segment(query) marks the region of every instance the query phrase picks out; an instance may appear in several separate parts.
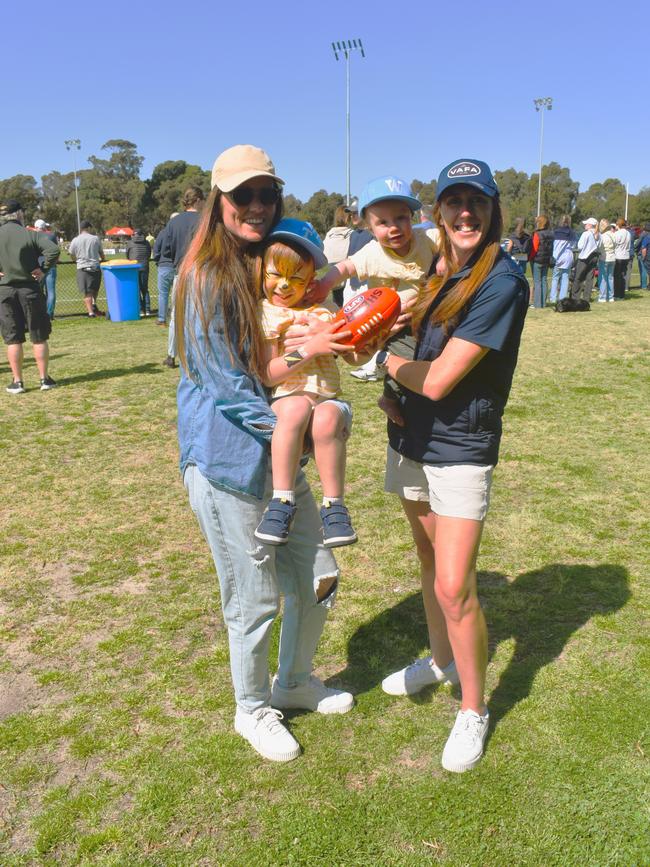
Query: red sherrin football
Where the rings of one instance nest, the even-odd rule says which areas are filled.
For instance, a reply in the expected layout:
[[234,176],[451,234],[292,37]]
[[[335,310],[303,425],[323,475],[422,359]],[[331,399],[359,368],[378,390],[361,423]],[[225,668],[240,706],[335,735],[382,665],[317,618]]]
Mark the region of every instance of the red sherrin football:
[[358,350],[362,349],[366,344],[375,340],[382,334],[388,332],[395,322],[400,312],[400,299],[398,294],[395,290],[385,287],[377,287],[356,293],[338,312],[333,321],[341,323],[341,330],[352,332],[352,336],[344,342]]

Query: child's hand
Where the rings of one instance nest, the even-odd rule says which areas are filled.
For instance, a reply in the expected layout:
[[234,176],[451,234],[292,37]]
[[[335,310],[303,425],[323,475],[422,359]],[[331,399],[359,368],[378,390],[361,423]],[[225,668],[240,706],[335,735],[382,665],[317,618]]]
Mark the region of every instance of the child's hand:
[[340,322],[321,323],[314,323],[310,328],[319,327],[318,333],[311,337],[303,344],[302,349],[310,357],[314,357],[322,355],[336,354],[354,352],[354,347],[339,341],[348,339],[352,336],[352,332],[348,330],[338,330],[340,327]]

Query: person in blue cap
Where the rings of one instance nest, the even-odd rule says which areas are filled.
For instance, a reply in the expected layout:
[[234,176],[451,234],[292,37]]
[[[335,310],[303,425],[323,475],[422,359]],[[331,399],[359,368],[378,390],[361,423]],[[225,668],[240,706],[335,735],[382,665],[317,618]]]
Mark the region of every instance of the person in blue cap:
[[439,175],[434,219],[441,231],[441,253],[445,263],[443,274],[432,278],[415,306],[413,320],[417,343],[413,362],[385,350],[380,351],[376,363],[404,388],[400,401],[401,425],[388,422],[389,443],[385,490],[399,495],[417,546],[431,654],[386,677],[381,686],[390,695],[412,695],[429,685],[460,682],[463,702],[442,754],[442,765],[447,771],[462,772],[473,768],[482,757],[490,719],[484,695],[487,660],[487,630],[477,591],[476,563],[502,431],[502,416],[509,394],[529,299],[529,287],[519,267],[501,248],[502,217],[498,189],[488,164],[476,159],[456,159]]
[[262,329],[267,342],[267,360],[263,382],[273,389],[273,407],[277,420],[271,442],[273,485],[273,495],[255,532],[256,539],[271,545],[286,545],[296,510],[295,483],[306,435],[310,439],[323,490],[321,517],[323,525],[323,543],[327,548],[353,544],[357,540],[344,499],[346,441],[351,431],[352,415],[349,403],[337,399],[341,391],[339,371],[332,350],[350,353],[350,346],[332,344],[332,328],[328,329],[304,346],[287,354],[284,350],[284,336],[292,325],[311,325],[315,323],[332,323],[337,309],[332,301],[311,305],[303,300],[316,270],[328,265],[320,237],[310,223],[288,218],[280,221],[269,234],[262,265],[262,281],[264,297],[261,301]]
[[[413,214],[422,209],[422,204],[413,194],[409,184],[396,176],[382,176],[367,183],[359,199],[359,210],[375,240],[367,244],[354,255],[334,265],[317,283],[319,293],[327,292],[344,280],[355,277],[367,282],[368,287],[387,286],[397,290],[403,307],[410,301],[414,300],[425,283],[439,252],[439,229],[414,229],[412,223]],[[379,401],[380,408],[392,419],[400,420],[397,405],[400,392],[399,386],[386,377],[383,394]],[[392,336],[390,343],[392,350],[403,357],[412,358],[415,344],[410,328],[406,327]]]

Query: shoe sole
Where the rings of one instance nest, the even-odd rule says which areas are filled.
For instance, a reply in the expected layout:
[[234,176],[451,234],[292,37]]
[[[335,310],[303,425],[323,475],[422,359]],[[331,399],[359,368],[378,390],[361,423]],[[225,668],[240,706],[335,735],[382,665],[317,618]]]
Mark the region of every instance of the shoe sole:
[[328,548],[340,547],[353,544],[358,541],[358,537],[355,533],[354,537],[339,537],[329,538],[323,542],[324,546]]
[[343,714],[349,712],[354,706],[354,696],[350,701],[344,705],[338,706],[332,709],[328,708],[319,709],[319,707],[313,707],[289,702],[283,703],[275,697],[272,693],[270,702],[271,706],[280,710],[305,710],[318,713],[325,715]]
[[472,769],[480,762],[484,754],[482,751],[481,754],[470,762],[458,763],[445,762],[444,757],[441,761],[442,768],[449,772],[454,773],[462,773]]
[[18,394],[22,394],[26,392],[26,389],[14,390],[7,388],[6,391],[7,393],[16,395]]
[[256,539],[265,543],[275,546],[280,546],[288,543],[288,539],[283,539],[254,531],[254,535]]
[[57,386],[52,385],[50,386],[41,386],[40,389],[42,391],[46,391],[54,389]]
[[260,755],[270,761],[286,763],[295,759],[300,756],[301,750],[299,744],[294,750],[287,752],[273,752],[265,750],[251,739],[248,734],[240,729],[235,721],[234,727],[236,732],[251,745],[252,748]]

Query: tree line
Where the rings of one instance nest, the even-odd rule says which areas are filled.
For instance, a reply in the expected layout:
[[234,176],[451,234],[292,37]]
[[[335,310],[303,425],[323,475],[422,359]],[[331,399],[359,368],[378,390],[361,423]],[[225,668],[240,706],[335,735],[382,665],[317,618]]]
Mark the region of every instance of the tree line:
[[[190,185],[197,185],[207,194],[210,188],[211,172],[181,160],[169,160],[156,165],[149,179],[141,180],[140,173],[144,158],[138,152],[137,145],[125,139],[111,139],[102,146],[103,155],[87,157],[90,168],[77,170],[79,204],[82,219],[89,219],[98,232],[102,233],[114,225],[140,227],[155,234],[166,224],[172,212],[179,210],[181,194]],[[578,183],[572,179],[568,168],[552,162],[542,167],[541,211],[555,224],[563,214],[570,214],[576,223],[591,216],[614,219],[625,215],[625,187],[619,179],[609,178],[580,192]],[[0,200],[14,198],[21,202],[28,220],[32,222],[39,217],[52,224],[69,240],[77,233],[74,172],[53,171],[42,176],[40,186],[32,175],[17,175],[0,181]],[[494,172],[500,191],[506,231],[512,229],[518,217],[527,218],[531,226],[537,209],[538,173],[528,175],[513,168]],[[290,193],[285,195],[285,215],[310,221],[322,236],[332,225],[336,208],[345,202],[342,194],[319,189],[304,203]],[[646,186],[636,195],[629,195],[628,218],[633,225],[650,222],[650,187]],[[412,185],[414,193],[425,203],[435,202],[436,180],[424,182],[414,178]]]

